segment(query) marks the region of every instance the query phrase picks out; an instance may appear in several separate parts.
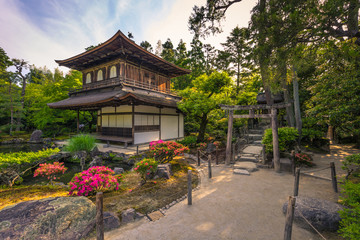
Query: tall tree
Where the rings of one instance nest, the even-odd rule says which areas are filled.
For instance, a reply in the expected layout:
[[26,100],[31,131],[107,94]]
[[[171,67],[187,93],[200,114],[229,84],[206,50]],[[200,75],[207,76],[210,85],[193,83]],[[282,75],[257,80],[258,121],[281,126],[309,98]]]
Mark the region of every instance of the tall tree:
[[209,75],[204,74],[200,76],[193,81],[193,87],[189,87],[180,92],[180,94],[183,98],[181,102],[178,105],[179,109],[189,116],[197,122],[199,126],[199,134],[197,139],[198,143],[204,141],[204,138],[210,114],[217,109],[219,109],[219,104],[224,102],[226,100],[225,93],[224,89],[230,84],[231,80],[227,73],[223,72],[214,72]]
[[151,45],[148,41],[142,41],[140,44],[140,46],[149,52],[152,52],[153,50],[152,46]]

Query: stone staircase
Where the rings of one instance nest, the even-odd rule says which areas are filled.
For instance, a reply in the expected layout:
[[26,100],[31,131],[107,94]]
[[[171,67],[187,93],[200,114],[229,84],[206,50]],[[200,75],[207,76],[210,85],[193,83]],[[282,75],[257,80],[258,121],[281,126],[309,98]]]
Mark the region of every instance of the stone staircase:
[[243,150],[235,157],[234,172],[235,174],[246,175],[250,175],[251,172],[257,171],[258,163],[259,163],[261,159],[263,146],[262,147],[261,141],[263,136],[264,130],[267,128],[264,126],[260,126],[256,129],[250,129],[247,137],[248,137],[249,142]]

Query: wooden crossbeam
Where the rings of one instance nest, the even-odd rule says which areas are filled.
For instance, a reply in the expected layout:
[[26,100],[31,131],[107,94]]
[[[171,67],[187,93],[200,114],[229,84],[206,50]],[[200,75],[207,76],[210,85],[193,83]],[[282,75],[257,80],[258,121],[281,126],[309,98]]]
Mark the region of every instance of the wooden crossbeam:
[[273,116],[270,114],[251,114],[253,115],[247,114],[243,114],[245,115],[234,115],[233,118],[270,118]]
[[221,109],[226,110],[251,110],[260,109],[271,109],[276,108],[274,109],[284,108],[290,106],[291,106],[292,103],[278,103],[280,104],[267,105],[263,104],[265,105],[226,105],[220,104]]

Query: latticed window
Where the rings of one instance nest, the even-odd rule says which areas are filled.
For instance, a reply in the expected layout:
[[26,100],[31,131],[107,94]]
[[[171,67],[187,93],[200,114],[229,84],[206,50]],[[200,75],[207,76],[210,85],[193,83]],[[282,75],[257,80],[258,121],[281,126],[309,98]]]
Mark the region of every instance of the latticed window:
[[112,78],[117,77],[116,68],[117,67],[113,66],[110,68],[110,78]]
[[88,73],[86,75],[86,83],[91,83],[91,75],[92,74]]
[[103,71],[101,70],[100,69],[97,73],[97,81],[99,81],[103,80]]

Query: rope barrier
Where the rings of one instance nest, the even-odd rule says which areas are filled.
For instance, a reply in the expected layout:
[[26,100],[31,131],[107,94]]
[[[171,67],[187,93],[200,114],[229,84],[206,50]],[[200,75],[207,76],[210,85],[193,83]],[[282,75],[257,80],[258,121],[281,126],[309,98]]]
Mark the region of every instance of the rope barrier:
[[303,172],[305,171],[301,171],[301,173],[312,173],[325,170],[331,168],[330,166],[328,167],[327,167],[320,169],[313,170],[307,171]]
[[298,209],[297,210],[302,218],[317,232],[315,233],[318,233],[321,238],[325,240],[327,239],[312,225],[306,218],[305,218],[300,210],[296,207],[294,207]]

